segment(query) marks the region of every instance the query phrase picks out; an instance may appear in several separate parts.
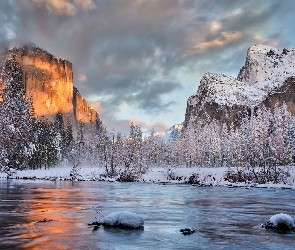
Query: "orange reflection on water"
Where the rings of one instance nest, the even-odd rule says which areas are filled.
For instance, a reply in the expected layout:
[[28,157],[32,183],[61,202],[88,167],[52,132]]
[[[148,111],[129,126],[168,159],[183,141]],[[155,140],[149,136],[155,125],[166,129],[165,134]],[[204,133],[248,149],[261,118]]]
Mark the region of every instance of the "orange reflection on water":
[[[29,211],[26,215],[29,222],[25,226],[25,230],[22,230],[21,238],[26,240],[27,243],[21,247],[25,249],[73,249],[69,246],[71,243],[71,239],[67,240],[67,235],[73,235],[73,230],[82,230],[76,227],[77,225],[73,223],[78,212],[83,209],[79,206],[75,206],[75,201],[80,203],[87,204],[86,200],[81,196],[79,196],[76,189],[72,187],[64,187],[61,189],[56,188],[40,189],[33,189],[30,199]],[[81,227],[85,227],[85,225],[81,225]]]

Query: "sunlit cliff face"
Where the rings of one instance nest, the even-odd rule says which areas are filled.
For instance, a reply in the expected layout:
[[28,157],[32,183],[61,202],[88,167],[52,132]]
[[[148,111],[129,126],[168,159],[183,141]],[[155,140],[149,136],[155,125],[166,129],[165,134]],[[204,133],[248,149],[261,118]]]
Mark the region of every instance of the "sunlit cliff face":
[[14,54],[17,61],[23,70],[23,80],[25,87],[26,96],[31,98],[36,116],[45,116],[52,117],[59,111],[65,114],[72,114],[73,110],[72,104],[73,94],[73,80],[72,67],[71,63],[65,60],[58,59],[43,51],[37,48],[26,47],[23,49],[13,49],[9,54]]
[[[55,57],[46,51],[34,46],[24,46],[22,47],[18,47],[5,51],[4,56],[2,54],[0,66],[5,64],[2,62],[13,56],[20,65],[23,71],[23,80],[26,96],[30,98],[33,104],[35,115],[39,117],[43,116],[52,121],[57,112],[61,112],[63,114],[65,122],[69,121],[76,127],[79,120],[85,123],[86,129],[95,129],[96,121],[100,119],[96,111],[92,109],[87,102],[73,86],[73,78],[72,65],[69,61]],[[4,87],[2,79],[1,90]]]
[[73,104],[75,111],[76,119],[77,121],[81,121],[86,124],[85,125],[87,130],[91,130],[95,129],[96,123],[95,121],[100,119],[97,113],[87,102],[81,95],[78,91],[78,90],[74,88],[74,95]]

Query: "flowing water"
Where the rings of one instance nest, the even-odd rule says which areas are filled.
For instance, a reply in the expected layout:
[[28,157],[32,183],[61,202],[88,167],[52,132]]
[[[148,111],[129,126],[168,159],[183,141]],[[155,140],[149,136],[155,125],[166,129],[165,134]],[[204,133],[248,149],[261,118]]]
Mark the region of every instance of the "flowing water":
[[[295,190],[280,189],[209,187],[199,187],[188,185],[171,185],[140,183],[95,182],[62,182],[15,180],[0,180],[0,249],[118,249],[283,249],[295,249],[295,234],[279,234],[261,228],[261,224],[265,222],[273,215],[277,213],[286,213],[294,217],[295,213]],[[97,231],[86,224],[112,212],[126,210],[142,215],[145,221],[144,230],[131,230],[100,227]],[[186,227],[196,227],[196,233],[189,235],[182,235],[179,230]]]

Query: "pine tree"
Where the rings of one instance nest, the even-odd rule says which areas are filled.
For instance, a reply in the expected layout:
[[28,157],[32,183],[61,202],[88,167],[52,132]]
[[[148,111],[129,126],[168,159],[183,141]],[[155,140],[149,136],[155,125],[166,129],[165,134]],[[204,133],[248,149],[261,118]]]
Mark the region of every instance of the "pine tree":
[[252,124],[251,128],[252,132],[250,140],[251,144],[252,158],[250,164],[250,165],[255,167],[263,165],[264,161],[269,157],[270,157],[269,150],[269,140],[268,135],[269,137],[269,117],[271,117],[271,113],[267,110],[264,108],[260,108],[257,113],[257,116],[252,118]]
[[122,168],[124,165],[124,160],[126,156],[126,138],[119,132],[117,132],[115,143],[114,158],[114,165],[118,168]]
[[55,135],[53,132],[53,127],[48,121],[41,118],[42,119],[35,120],[34,125],[34,143],[36,150],[32,156],[30,158],[29,163],[30,167],[35,169],[37,168],[41,168],[43,165],[46,168],[52,167],[56,165],[58,161],[58,151],[54,143]]
[[28,160],[35,150],[35,146],[32,142],[33,132],[33,124],[31,116],[30,103],[25,99],[25,95],[23,83],[23,74],[20,66],[13,57],[5,63],[5,66],[2,73],[2,79],[4,79],[5,86],[2,95],[3,102],[0,107],[0,147],[1,157],[0,162],[2,171],[9,171],[10,167],[19,170],[28,167]]
[[291,115],[287,108],[286,104],[285,104],[280,107],[277,104],[274,110],[274,117],[276,126],[274,131],[271,136],[272,153],[276,159],[280,160],[282,164],[286,165],[291,163],[292,161],[292,144],[289,138],[290,138],[291,124]]
[[70,145],[73,141],[74,140],[73,135],[73,131],[71,122],[68,121],[66,126],[65,137],[65,146],[67,147],[71,146]]
[[182,146],[184,150],[184,156],[187,168],[188,167],[192,167],[192,166],[196,161],[197,152],[196,133],[195,128],[195,124],[193,119],[190,119],[186,128],[183,130],[182,135],[182,140],[183,144]]
[[130,129],[130,134],[128,142],[130,165],[128,166],[133,168],[135,172],[143,172],[145,167],[144,168],[145,163],[144,160],[145,160],[142,156],[142,141],[143,143],[142,136],[142,131],[140,125],[135,125],[131,122]]
[[164,142],[162,138],[156,136],[155,134],[155,130],[153,128],[147,138],[143,141],[143,146],[144,150],[143,151],[145,154],[146,161],[147,167],[159,165],[163,164],[162,160],[161,159],[163,155],[161,152],[163,151],[164,147]]
[[99,149],[99,165],[103,167],[105,170],[106,175],[110,175],[111,173],[110,168],[111,150],[111,141],[108,134],[107,129],[104,127],[102,127],[100,132],[98,145]]
[[63,119],[63,116],[61,112],[57,112],[57,113],[55,116],[52,127],[53,131],[55,135],[55,139],[54,140],[56,148],[58,151],[58,156],[59,160],[62,160],[63,156],[64,157],[66,149],[66,131]]
[[77,144],[77,149],[78,153],[79,161],[85,161],[85,151],[86,145],[85,138],[84,123],[80,121],[79,124],[79,126],[77,132],[77,140],[76,138]]

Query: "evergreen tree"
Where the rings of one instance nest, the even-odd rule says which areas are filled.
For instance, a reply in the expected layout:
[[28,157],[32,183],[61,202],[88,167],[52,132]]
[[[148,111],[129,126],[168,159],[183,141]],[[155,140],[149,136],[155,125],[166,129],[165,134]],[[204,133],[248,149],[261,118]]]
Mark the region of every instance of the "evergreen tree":
[[70,146],[74,139],[73,134],[73,130],[72,125],[70,121],[68,121],[66,126],[65,137],[65,145],[67,149]]
[[54,141],[55,143],[56,148],[58,151],[58,156],[59,160],[60,160],[64,157],[66,149],[66,130],[64,125],[63,116],[61,112],[57,112],[57,113],[55,116],[52,126],[53,132],[55,135]]
[[98,144],[99,158],[99,165],[103,167],[105,170],[106,175],[110,175],[111,173],[110,167],[111,163],[111,149],[112,151],[111,145],[111,141],[108,134],[107,130],[105,127],[101,127]]
[[115,165],[122,168],[124,165],[124,160],[126,156],[127,151],[126,148],[126,139],[119,131],[116,136],[115,146],[114,159]]
[[79,124],[79,126],[77,132],[77,140],[76,138],[77,144],[77,149],[78,157],[80,160],[81,161],[85,161],[85,149],[86,145],[85,138],[84,123],[80,121]]
[[149,135],[143,142],[143,146],[144,150],[143,151],[145,154],[146,161],[147,167],[159,165],[163,164],[162,159],[163,155],[162,152],[164,148],[164,144],[165,144],[162,138],[156,136],[155,134],[155,130],[153,129],[152,129]]
[[290,134],[292,122],[291,121],[291,115],[287,108],[286,104],[285,104],[280,107],[277,104],[274,110],[274,116],[276,127],[274,131],[271,135],[272,154],[273,154],[276,159],[280,160],[282,164],[286,165],[291,163],[292,161],[292,143],[290,140]]
[[34,122],[34,143],[36,150],[32,156],[30,158],[29,163],[30,167],[35,169],[37,168],[41,168],[43,165],[46,168],[52,167],[56,165],[58,161],[58,151],[54,143],[55,135],[53,132],[53,127],[48,121],[43,119],[39,119]]
[[130,134],[128,142],[129,156],[130,163],[128,167],[134,168],[134,172],[135,171],[143,172],[145,167],[145,160],[143,156],[142,147],[142,141],[143,143],[142,136],[142,131],[140,125],[135,125],[131,122],[130,129]]
[[25,95],[23,83],[23,74],[20,66],[14,57],[6,62],[2,74],[2,78],[4,81],[5,86],[2,95],[3,102],[0,106],[0,147],[1,157],[0,162],[2,171],[7,171],[11,168],[20,170],[28,167],[28,160],[35,150],[35,146],[32,142],[33,132],[33,124],[31,116],[30,103],[25,99]]

